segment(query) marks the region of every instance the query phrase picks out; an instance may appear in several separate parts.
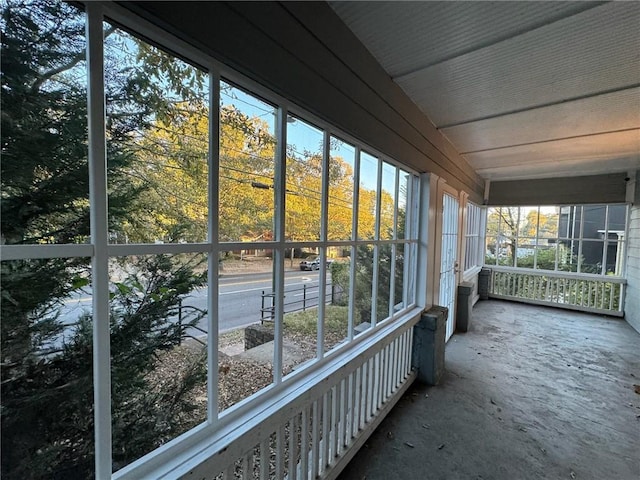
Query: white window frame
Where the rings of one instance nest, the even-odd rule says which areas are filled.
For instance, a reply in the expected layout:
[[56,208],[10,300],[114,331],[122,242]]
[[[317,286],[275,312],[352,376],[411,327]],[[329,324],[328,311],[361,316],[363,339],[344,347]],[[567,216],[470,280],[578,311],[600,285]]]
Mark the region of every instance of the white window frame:
[[477,205],[471,202],[467,202],[465,213],[465,250],[463,278],[468,279],[479,272],[484,263],[483,245],[484,231],[483,227],[484,223],[483,219],[486,212],[484,208]]
[[[579,260],[582,255],[582,248],[585,243],[595,243],[602,244],[603,248],[601,267],[599,273],[582,272],[582,262],[578,261],[576,272],[566,272],[567,274],[593,276],[607,276],[607,262],[608,246],[612,243],[609,239],[609,208],[622,205],[626,206],[624,235],[616,242],[620,249],[617,254],[622,264],[617,278],[624,278],[626,267],[626,253],[629,223],[629,206],[625,204],[598,204],[568,205],[556,206],[560,209],[568,208],[574,216],[579,216],[579,221],[575,226],[578,234],[560,236],[559,225],[556,239],[554,270],[543,270],[537,268],[538,248],[539,240],[543,237],[539,237],[539,225],[536,226],[536,237],[521,237],[530,240],[534,240],[536,245],[533,268],[518,266],[517,249],[515,255],[515,266],[509,266],[499,265],[497,253],[495,263],[485,264],[489,267],[498,266],[502,268],[517,268],[526,270],[564,272],[564,270],[559,270],[559,254],[558,245],[563,242],[578,243],[577,254]],[[603,239],[584,238],[585,207],[605,207]],[[544,206],[534,206],[528,207],[518,206],[492,207],[499,211],[503,208],[518,208],[518,225],[524,208],[537,208],[539,221],[540,210]],[[502,228],[502,215],[500,215],[498,225],[498,238]],[[520,237],[517,229],[515,233],[516,249],[518,248]],[[558,210],[558,222],[560,221],[561,211]]]

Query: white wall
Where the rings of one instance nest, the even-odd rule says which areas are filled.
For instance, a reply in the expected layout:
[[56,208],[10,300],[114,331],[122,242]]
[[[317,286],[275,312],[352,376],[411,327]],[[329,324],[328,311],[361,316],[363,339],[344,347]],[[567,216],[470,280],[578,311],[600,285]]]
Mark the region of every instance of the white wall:
[[624,308],[626,321],[634,327],[640,333],[640,202],[637,202],[631,209],[629,228],[629,241],[627,249],[627,284],[626,299]]

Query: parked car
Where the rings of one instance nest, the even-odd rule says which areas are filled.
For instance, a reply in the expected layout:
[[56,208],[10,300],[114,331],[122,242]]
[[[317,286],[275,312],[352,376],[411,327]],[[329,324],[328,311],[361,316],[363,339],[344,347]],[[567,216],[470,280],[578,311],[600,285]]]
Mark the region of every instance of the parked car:
[[[300,270],[311,270],[311,271],[315,270],[319,270],[320,266],[321,258],[316,256],[315,258],[302,260],[299,265],[300,265]],[[328,268],[334,260],[327,257],[326,264]]]

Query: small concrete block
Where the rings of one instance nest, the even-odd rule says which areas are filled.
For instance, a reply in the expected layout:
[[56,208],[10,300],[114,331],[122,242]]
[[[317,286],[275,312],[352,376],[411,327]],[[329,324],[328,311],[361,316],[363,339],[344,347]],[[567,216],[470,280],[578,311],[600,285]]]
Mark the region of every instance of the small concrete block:
[[444,371],[444,363],[446,322],[448,311],[447,307],[434,306],[422,315],[420,320],[414,329],[414,338],[412,364],[418,371],[418,380],[431,385],[437,385],[439,382]]
[[470,282],[463,282],[458,287],[456,318],[456,330],[464,332],[467,332],[471,321],[471,315],[473,304],[473,299],[472,295],[474,284]]
[[354,335],[358,335],[371,328],[371,323],[369,322],[364,322],[354,327]]

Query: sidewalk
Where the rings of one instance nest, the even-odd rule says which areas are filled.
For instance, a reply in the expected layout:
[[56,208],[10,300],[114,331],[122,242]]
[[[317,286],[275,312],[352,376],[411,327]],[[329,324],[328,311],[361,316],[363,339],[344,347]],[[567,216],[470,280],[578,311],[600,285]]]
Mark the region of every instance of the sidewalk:
[[[272,273],[272,259],[267,257],[261,257],[247,256],[242,260],[230,259],[221,261],[222,268],[219,269],[220,276],[225,277],[246,274]],[[287,259],[285,262],[285,271],[299,271],[299,262],[303,259],[297,258],[293,258],[293,266],[291,266],[291,260]]]

